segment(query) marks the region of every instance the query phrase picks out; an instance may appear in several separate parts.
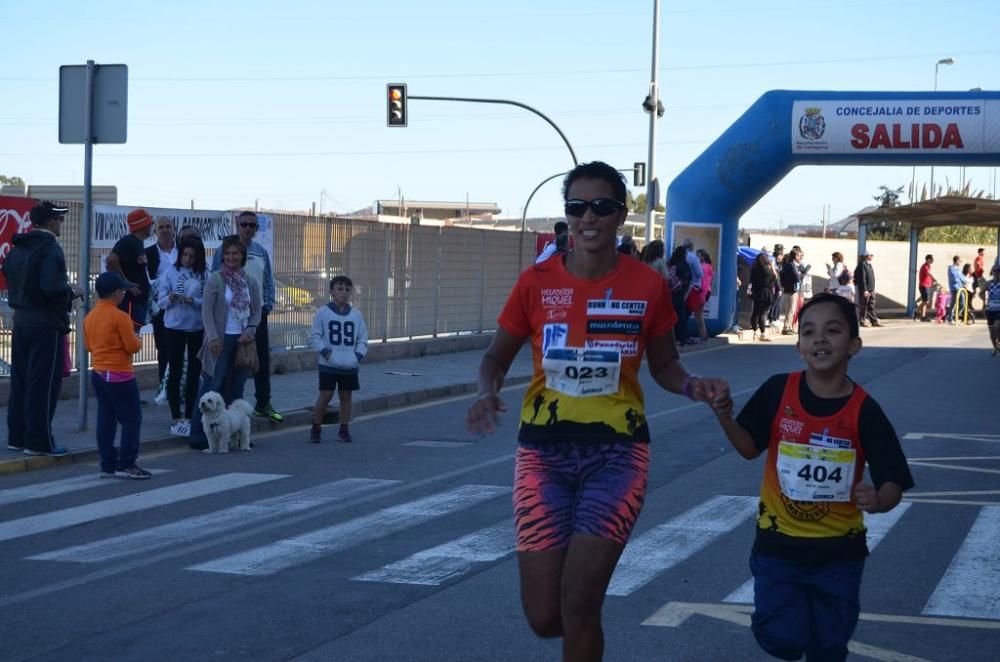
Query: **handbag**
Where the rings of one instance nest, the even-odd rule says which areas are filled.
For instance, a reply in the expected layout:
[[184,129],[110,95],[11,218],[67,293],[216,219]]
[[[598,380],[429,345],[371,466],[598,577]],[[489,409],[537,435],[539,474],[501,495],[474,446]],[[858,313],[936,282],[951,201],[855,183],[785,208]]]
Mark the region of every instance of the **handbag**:
[[235,368],[247,370],[251,374],[255,374],[259,369],[259,360],[256,348],[256,343],[252,342],[238,343],[237,349],[235,355]]

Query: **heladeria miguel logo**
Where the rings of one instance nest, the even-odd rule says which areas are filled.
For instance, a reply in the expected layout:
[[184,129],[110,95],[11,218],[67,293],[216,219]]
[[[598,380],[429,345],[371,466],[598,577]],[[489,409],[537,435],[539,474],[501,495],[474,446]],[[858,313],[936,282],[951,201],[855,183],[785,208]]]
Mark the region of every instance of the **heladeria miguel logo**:
[[[15,234],[24,233],[31,229],[29,210],[37,201],[30,198],[19,198],[3,197],[0,201],[0,266],[4,262],[12,247],[12,239]],[[6,289],[7,285],[5,277],[0,272],[0,289]]]
[[826,127],[826,123],[822,113],[822,109],[817,107],[811,107],[805,109],[804,113],[799,121],[798,126],[801,137],[807,140],[819,140],[823,137]]

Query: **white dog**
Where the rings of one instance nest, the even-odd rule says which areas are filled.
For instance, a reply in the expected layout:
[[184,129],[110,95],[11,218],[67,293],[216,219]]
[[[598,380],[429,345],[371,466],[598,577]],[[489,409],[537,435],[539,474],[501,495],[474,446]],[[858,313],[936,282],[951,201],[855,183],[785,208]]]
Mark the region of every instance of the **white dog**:
[[210,453],[226,453],[231,449],[250,451],[250,416],[253,408],[243,399],[235,400],[227,409],[221,394],[212,390],[203,395],[199,402],[199,408],[202,412],[203,428],[210,447],[203,452]]

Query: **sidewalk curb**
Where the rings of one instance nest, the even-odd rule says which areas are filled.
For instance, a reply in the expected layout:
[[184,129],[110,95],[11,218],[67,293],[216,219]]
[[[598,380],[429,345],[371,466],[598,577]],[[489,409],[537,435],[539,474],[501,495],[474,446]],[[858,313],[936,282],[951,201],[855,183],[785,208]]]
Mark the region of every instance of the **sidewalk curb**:
[[[358,415],[389,410],[429,401],[476,392],[479,382],[471,381],[463,383],[441,386],[361,399],[354,403],[354,413]],[[98,451],[96,447],[89,449],[72,451],[65,456],[57,457],[21,455],[0,461],[0,476],[98,460]],[[252,417],[252,433],[270,432],[284,428],[289,430],[311,424],[312,418],[312,407],[281,411],[284,420],[280,423],[275,423],[263,418]],[[186,446],[189,440],[185,437],[164,435],[140,440],[140,452]],[[526,384],[532,379],[530,375],[510,376],[504,383],[509,386]],[[330,424],[338,422],[336,410],[327,413],[323,423]]]

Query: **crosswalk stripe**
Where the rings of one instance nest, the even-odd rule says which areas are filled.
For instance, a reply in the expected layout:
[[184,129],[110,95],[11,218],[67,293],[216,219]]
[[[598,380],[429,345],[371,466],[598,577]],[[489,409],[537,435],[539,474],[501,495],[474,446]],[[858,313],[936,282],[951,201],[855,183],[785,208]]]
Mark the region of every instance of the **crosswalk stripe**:
[[[912,504],[908,502],[902,502],[890,512],[873,515],[865,513],[865,524],[868,529],[867,536],[867,543],[869,551],[874,550],[888,532],[899,520]],[[749,604],[754,603],[754,581],[752,577],[722,600],[726,603]]]
[[[120,481],[101,478],[94,473],[70,478],[0,490],[0,505],[4,505],[24,501],[55,496],[75,491],[101,486],[118,484]],[[155,475],[167,473],[173,470],[159,469],[154,469],[150,472]]]
[[9,540],[77,525],[123,514],[130,513],[213,494],[288,477],[283,474],[229,473],[212,477],[131,494],[89,504],[22,518],[0,523],[0,541]]
[[399,561],[370,572],[351,578],[356,581],[392,583],[436,586],[467,573],[478,563],[493,562],[515,551],[513,520],[508,518],[491,526],[438,546],[424,550]]
[[180,520],[172,523],[106,539],[40,554],[28,558],[32,560],[65,561],[88,563],[101,562],[151,552],[158,548],[208,539],[270,519],[358,496],[399,483],[399,481],[361,478],[348,478],[311,488]]
[[189,567],[190,570],[239,575],[267,575],[375,540],[473,506],[512,492],[509,487],[478,485],[465,485],[447,491],[381,510],[369,515],[242,552]]
[[988,506],[982,508],[966,537],[938,585],[921,613],[928,615],[963,617],[982,619],[1000,619],[1000,506]]
[[724,496],[719,495],[646,532],[627,545],[613,576],[607,594],[617,596],[627,596],[672,567],[696,553],[719,537],[729,532],[756,512],[757,497]]

